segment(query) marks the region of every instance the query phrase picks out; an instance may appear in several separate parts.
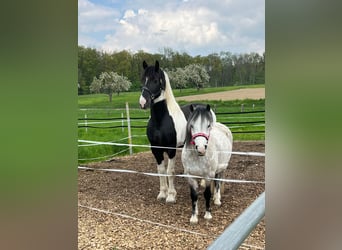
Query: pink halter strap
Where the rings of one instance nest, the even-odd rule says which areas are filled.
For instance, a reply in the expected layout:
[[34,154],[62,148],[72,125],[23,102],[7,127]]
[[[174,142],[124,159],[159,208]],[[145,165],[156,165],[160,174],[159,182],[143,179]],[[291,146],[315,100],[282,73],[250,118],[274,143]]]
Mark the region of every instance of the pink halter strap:
[[209,134],[206,134],[201,132],[199,133],[193,134],[192,136],[192,140],[189,142],[193,145],[195,145],[195,141],[194,143],[195,138],[199,137],[203,137],[206,138],[207,142],[209,139]]

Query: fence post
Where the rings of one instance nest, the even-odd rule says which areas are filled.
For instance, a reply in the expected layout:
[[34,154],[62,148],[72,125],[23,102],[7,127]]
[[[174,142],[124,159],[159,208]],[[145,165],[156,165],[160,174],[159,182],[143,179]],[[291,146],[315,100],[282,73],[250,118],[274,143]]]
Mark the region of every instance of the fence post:
[[126,112],[127,118],[128,134],[128,140],[130,155],[134,154],[133,153],[132,151],[132,147],[131,143],[132,145],[131,129],[130,122],[129,107],[128,102],[126,102]]
[[215,250],[219,249],[226,250],[233,250],[238,249],[243,242],[264,216],[265,214],[265,192],[263,192],[249,207],[244,210],[242,214],[241,213],[230,226],[224,230],[224,232],[206,249],[211,250]]

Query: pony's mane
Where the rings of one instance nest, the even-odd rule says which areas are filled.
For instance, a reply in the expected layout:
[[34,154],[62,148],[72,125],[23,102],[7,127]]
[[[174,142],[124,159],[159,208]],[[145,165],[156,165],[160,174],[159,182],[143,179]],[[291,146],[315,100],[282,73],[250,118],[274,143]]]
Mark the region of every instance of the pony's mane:
[[209,120],[212,125],[214,121],[212,113],[209,109],[208,111],[207,108],[205,105],[197,105],[193,112],[191,113],[189,118],[187,122],[186,131],[186,143],[189,144],[192,139],[191,130],[191,124],[192,124],[195,119],[196,121],[199,117],[203,117],[205,120]]

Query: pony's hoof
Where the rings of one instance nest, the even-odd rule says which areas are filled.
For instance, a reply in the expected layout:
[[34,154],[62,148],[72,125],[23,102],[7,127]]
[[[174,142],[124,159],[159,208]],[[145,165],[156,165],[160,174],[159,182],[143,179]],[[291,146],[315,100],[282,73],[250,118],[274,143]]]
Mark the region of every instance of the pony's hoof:
[[166,203],[175,203],[176,201],[176,199],[174,195],[168,195],[166,199]]
[[206,211],[204,217],[204,219],[208,220],[212,219],[212,217],[211,213]]
[[198,220],[197,215],[192,215],[190,219],[190,223],[193,224],[197,224],[198,222]]
[[166,199],[167,195],[166,192],[162,191],[161,190],[157,197],[157,200],[162,200]]
[[219,199],[215,199],[214,202],[215,205],[220,206],[221,205],[221,201]]

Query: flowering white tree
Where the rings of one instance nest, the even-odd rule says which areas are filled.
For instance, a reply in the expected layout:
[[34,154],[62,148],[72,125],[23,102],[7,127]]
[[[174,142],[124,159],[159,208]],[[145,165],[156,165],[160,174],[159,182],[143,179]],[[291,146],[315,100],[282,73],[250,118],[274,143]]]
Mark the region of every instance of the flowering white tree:
[[184,68],[176,68],[176,70],[170,71],[168,71],[168,74],[170,78],[171,83],[172,83],[175,88],[180,90],[186,88],[187,86],[187,77],[186,72]]
[[90,91],[93,93],[103,93],[108,94],[109,98],[109,101],[112,102],[112,97],[113,93],[117,93],[119,95],[120,92],[126,91],[130,88],[132,84],[127,78],[128,77],[118,75],[116,72],[102,72],[99,77],[99,78],[94,77],[93,81],[90,86]]
[[209,83],[210,76],[209,75],[207,71],[203,65],[195,64],[189,64],[191,65],[187,65],[184,69],[186,77],[186,80],[195,86],[196,86],[197,90],[204,87],[205,85]]

